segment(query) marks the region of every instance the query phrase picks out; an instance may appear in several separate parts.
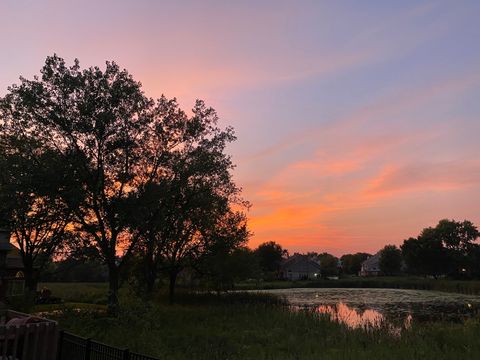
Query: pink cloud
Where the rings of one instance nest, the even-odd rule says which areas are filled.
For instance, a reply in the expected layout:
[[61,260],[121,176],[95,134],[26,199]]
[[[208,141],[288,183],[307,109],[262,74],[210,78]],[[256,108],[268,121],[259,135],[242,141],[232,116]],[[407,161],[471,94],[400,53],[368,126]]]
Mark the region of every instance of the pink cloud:
[[441,191],[452,190],[480,184],[480,161],[459,161],[451,161],[432,163],[422,162],[400,166],[391,166],[387,167],[376,177],[371,180],[366,193],[370,195],[389,196],[408,191]]

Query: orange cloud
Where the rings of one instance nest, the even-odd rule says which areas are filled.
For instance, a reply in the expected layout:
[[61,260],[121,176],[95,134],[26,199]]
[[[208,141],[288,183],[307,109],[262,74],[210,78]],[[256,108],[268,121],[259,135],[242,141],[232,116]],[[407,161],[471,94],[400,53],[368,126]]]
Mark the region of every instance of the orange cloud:
[[255,235],[251,242],[252,247],[263,241],[273,240],[293,249],[308,249],[327,250],[339,254],[346,251],[377,251],[381,244],[402,242],[403,236],[391,238],[393,232],[413,235],[430,222],[420,220],[435,214],[416,214],[410,221],[408,215],[402,213],[406,195],[415,192],[457,190],[480,184],[480,162],[463,160],[443,162],[406,162],[397,158],[397,154],[402,154],[416,144],[431,141],[438,142],[438,137],[448,135],[444,128],[436,131],[407,135],[375,136],[355,142],[336,144],[342,151],[337,151],[333,148],[316,152],[312,158],[290,163],[264,183],[250,185],[247,194],[253,205],[250,225]]

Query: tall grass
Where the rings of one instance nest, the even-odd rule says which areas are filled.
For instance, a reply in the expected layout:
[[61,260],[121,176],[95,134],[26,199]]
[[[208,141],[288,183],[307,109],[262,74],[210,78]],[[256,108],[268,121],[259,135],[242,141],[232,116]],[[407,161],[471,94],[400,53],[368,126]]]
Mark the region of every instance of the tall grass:
[[472,319],[463,324],[436,323],[415,325],[400,336],[395,336],[385,328],[368,331],[350,329],[343,325],[331,322],[324,316],[315,313],[302,311],[292,312],[281,301],[267,295],[237,293],[223,295],[211,294],[182,294],[177,297],[178,304],[171,306],[167,304],[162,295],[154,302],[146,303],[130,295],[122,301],[123,305],[119,318],[112,318],[93,312],[76,312],[67,309],[58,319],[64,328],[77,334],[90,337],[103,342],[120,347],[128,347],[132,350],[165,359],[206,359],[399,359],[480,359],[480,320]]

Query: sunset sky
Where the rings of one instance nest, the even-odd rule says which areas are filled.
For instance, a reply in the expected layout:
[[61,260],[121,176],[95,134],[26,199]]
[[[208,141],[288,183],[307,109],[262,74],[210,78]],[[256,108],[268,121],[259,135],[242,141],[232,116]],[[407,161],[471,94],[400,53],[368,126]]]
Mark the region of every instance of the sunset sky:
[[228,149],[237,165],[234,177],[253,206],[249,213],[252,247],[271,239],[294,251],[327,251],[336,255],[359,251],[375,252],[386,244],[397,244],[443,218],[467,219],[480,224],[480,1],[237,1],[89,1],[0,0],[0,96],[22,75],[28,78],[38,73],[47,56],[56,53],[71,63],[76,56],[83,66],[104,65],[105,60],[114,60],[141,82],[147,95],[177,97],[183,108],[190,109],[197,97],[218,110],[222,125],[235,126],[238,141]]

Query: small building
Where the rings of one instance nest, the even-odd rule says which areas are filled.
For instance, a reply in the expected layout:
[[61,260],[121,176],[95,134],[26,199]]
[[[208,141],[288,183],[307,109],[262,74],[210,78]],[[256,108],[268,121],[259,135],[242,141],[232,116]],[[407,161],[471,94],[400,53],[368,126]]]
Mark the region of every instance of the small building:
[[379,252],[364,261],[361,266],[361,269],[359,275],[362,276],[377,276],[381,274],[380,266],[379,261],[380,263],[380,252]]
[[295,280],[312,280],[320,277],[321,272],[320,267],[320,262],[312,259],[307,255],[298,254],[294,254],[294,255],[285,260],[281,265],[279,277],[282,279]]
[[1,302],[5,301],[5,298],[11,296],[23,295],[25,282],[24,279],[24,268],[22,259],[20,255],[19,249],[10,243],[10,233],[8,230],[0,228],[0,300]]

